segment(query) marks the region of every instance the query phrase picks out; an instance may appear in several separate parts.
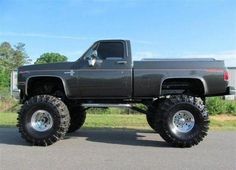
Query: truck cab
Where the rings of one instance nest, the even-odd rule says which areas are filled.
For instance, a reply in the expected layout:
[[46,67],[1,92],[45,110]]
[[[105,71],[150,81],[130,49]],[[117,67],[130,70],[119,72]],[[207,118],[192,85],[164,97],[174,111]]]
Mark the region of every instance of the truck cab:
[[132,62],[130,48],[130,42],[122,40],[107,40],[105,41],[99,41],[94,43],[82,56],[78,61],[78,69],[76,70],[78,78],[78,92],[77,96],[80,96],[80,98],[86,98],[90,97],[99,98],[99,97],[106,98],[112,97],[113,98],[132,98]]

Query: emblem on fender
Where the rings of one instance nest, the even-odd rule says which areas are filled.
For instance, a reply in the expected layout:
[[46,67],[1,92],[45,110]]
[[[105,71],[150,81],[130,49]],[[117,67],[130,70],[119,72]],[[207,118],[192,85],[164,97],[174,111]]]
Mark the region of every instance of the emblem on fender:
[[71,70],[63,73],[66,74],[70,74],[70,76],[73,76],[75,72],[73,71],[75,70]]

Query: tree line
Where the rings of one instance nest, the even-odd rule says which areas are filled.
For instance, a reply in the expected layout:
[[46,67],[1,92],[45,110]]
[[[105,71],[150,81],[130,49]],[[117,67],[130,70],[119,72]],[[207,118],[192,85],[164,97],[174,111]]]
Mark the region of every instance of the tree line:
[[[11,72],[21,66],[28,64],[32,64],[32,60],[27,54],[25,48],[25,44],[23,43],[16,43],[18,44],[12,46],[9,42],[2,42],[0,45],[0,89],[5,87],[9,87],[10,85],[10,76]],[[59,62],[63,62],[68,60],[69,59],[65,56],[58,53],[50,52],[51,53],[46,52],[48,53],[44,53],[33,63],[36,64],[52,63]]]

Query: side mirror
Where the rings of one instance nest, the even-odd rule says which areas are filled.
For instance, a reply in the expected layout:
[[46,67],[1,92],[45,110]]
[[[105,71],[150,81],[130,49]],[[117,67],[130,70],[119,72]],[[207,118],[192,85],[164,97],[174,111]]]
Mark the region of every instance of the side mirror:
[[97,58],[98,54],[97,55],[97,50],[94,50],[92,53],[91,57],[93,58]]
[[97,60],[97,50],[94,50],[91,55],[91,56],[87,58],[89,66],[94,66]]
[[94,66],[96,62],[96,58],[94,58],[90,57],[88,60],[88,62],[89,66],[93,67]]

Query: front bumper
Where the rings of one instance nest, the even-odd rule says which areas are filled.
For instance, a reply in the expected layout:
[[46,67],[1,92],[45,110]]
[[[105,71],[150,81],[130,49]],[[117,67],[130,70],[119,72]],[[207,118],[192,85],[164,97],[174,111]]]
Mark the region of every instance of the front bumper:
[[226,95],[235,95],[236,94],[236,90],[235,87],[231,86],[228,86],[226,92],[225,96]]

